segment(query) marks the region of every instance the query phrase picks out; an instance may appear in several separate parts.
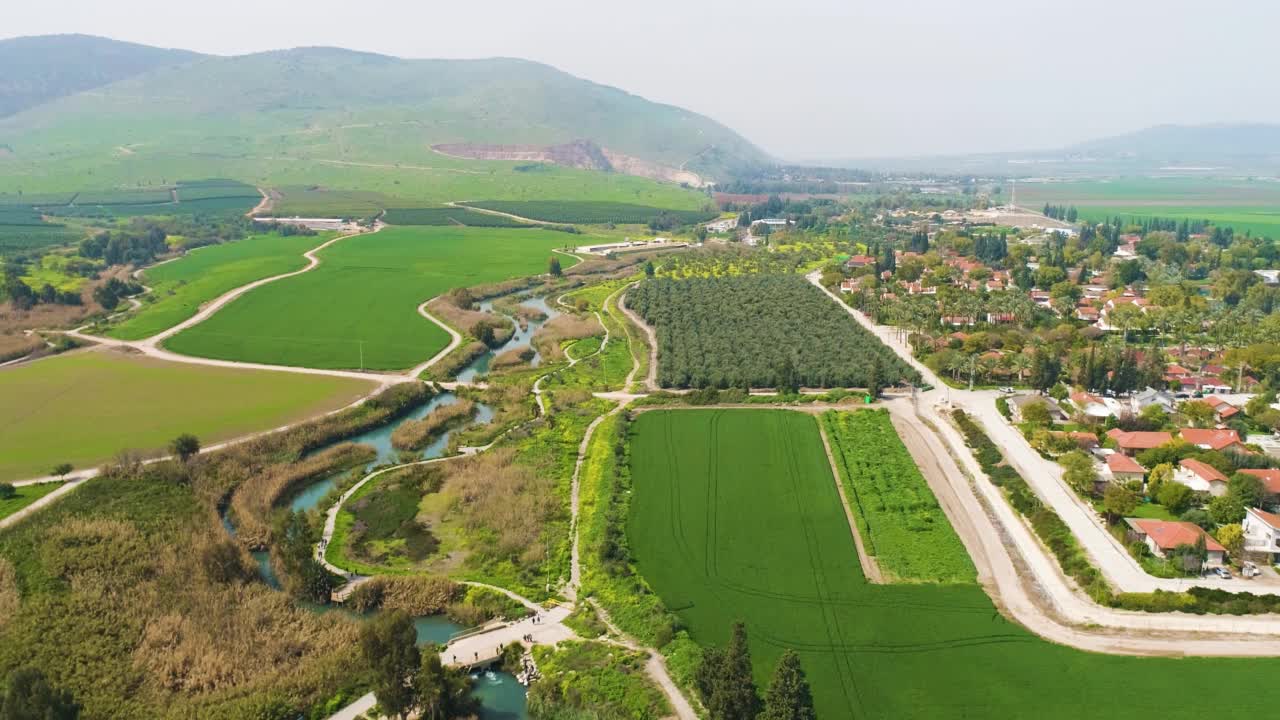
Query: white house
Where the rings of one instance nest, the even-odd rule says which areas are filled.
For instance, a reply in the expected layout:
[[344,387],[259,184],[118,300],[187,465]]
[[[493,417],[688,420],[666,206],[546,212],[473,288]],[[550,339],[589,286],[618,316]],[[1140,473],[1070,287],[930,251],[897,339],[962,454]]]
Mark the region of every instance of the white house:
[[1263,553],[1269,555],[1271,563],[1280,562],[1280,515],[1275,514],[1254,508],[1247,508],[1246,516],[1242,522],[1245,551],[1249,553]]
[[1179,468],[1174,472],[1174,480],[1199,492],[1207,492],[1216,497],[1224,495],[1228,488],[1228,478],[1216,469],[1209,465],[1200,461],[1188,458],[1181,461]]
[[1106,418],[1114,415],[1114,411],[1100,398],[1090,393],[1079,391],[1071,394],[1070,399],[1077,409],[1084,414],[1090,417],[1097,418]]

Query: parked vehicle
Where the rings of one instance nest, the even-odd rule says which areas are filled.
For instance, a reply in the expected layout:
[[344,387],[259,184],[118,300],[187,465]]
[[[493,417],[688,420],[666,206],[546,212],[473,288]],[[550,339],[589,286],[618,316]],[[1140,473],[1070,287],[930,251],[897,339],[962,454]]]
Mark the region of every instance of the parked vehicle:
[[1212,573],[1220,578],[1225,579],[1232,579],[1232,575],[1226,568],[1222,567],[1213,568]]
[[1246,579],[1251,579],[1261,574],[1260,570],[1253,562],[1245,562],[1242,567],[1242,576]]
[[1009,386],[999,387],[999,391],[1004,394],[1012,394],[1015,392],[1014,388]]

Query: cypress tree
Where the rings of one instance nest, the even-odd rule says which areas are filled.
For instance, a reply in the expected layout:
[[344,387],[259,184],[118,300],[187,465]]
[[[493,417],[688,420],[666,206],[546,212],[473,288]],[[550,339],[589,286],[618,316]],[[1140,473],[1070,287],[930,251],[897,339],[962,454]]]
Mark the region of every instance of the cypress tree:
[[816,720],[811,691],[798,656],[793,650],[786,650],[782,656],[776,669],[769,688],[760,720]]
[[739,621],[734,623],[731,640],[720,659],[718,677],[707,704],[713,720],[754,720],[759,713],[761,704],[753,678],[745,625]]

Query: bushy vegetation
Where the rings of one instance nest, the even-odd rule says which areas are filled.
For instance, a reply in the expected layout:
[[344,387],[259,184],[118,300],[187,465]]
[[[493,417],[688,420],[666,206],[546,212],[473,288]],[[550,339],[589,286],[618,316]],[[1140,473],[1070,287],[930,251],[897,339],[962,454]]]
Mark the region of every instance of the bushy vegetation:
[[191,718],[297,717],[335,697],[353,697],[364,676],[355,652],[356,623],[337,614],[319,615],[294,606],[288,597],[261,584],[248,553],[229,539],[217,521],[215,500],[248,469],[247,456],[238,454],[189,462],[122,466],[88,483],[63,500],[0,535],[0,647],[0,677],[23,665],[41,669],[55,686],[70,690],[89,718]]
[[407,420],[399,425],[392,433],[391,439],[393,447],[403,450],[420,450],[431,442],[441,433],[466,421],[472,417],[476,409],[475,403],[467,399],[461,399],[456,402],[440,406],[431,411],[426,417],[418,420]]
[[648,280],[628,292],[627,305],[657,329],[659,348],[658,380],[664,387],[773,387],[793,389],[799,387],[881,387],[916,378],[918,374],[815,287],[796,275],[748,275],[678,280],[660,278]]
[[840,475],[856,517],[865,548],[891,580],[930,582],[974,582],[975,570],[970,558],[909,453],[897,435],[885,410],[866,410],[854,412],[827,411],[822,418]]
[[589,641],[559,643],[556,647],[538,646],[534,648],[534,659],[542,676],[530,689],[528,699],[530,716],[539,720],[575,720],[586,717],[607,718],[619,720],[655,720],[670,715],[669,706],[660,690],[649,680],[643,669],[648,655],[602,643]]
[[437,552],[439,542],[431,528],[417,519],[419,503],[425,495],[439,491],[443,480],[443,471],[435,466],[412,466],[384,474],[370,481],[345,502],[338,516],[336,529],[327,551],[330,561],[339,566],[367,573],[409,570]]
[[577,224],[641,224],[660,223],[664,229],[701,222],[712,219],[718,214],[713,211],[670,210],[661,208],[615,202],[562,201],[490,201],[468,203],[475,207],[496,211],[541,221]]

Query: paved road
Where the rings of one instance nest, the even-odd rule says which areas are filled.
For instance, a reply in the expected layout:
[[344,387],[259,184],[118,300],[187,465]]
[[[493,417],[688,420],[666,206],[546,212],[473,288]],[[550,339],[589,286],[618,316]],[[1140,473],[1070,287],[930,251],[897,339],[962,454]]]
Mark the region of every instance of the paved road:
[[[980,469],[959,432],[944,419],[938,407],[948,393],[953,403],[963,391],[941,389],[919,394],[917,403],[905,398],[887,404],[899,430],[969,550],[996,603],[1019,622],[1048,639],[1084,649],[1124,654],[1178,654],[1251,656],[1280,654],[1280,616],[1203,616],[1178,613],[1135,613],[1101,607],[1087,598],[1062,573],[1055,560]],[[876,326],[828,292],[830,296],[929,379],[936,380],[896,337],[896,329]],[[1007,452],[1021,436],[1000,444]],[[988,401],[985,393],[971,393],[968,397]]]
[[[1146,574],[1122,545],[1105,529],[1092,509],[1081,500],[1062,478],[1062,466],[1044,458],[1032,448],[1020,432],[1000,415],[995,405],[997,391],[972,391],[950,388],[928,368],[914,358],[897,328],[875,325],[864,315],[849,307],[833,293],[821,288],[832,298],[919,372],[936,389],[920,395],[921,406],[947,405],[961,409],[975,418],[1045,504],[1057,512],[1068,525],[1090,557],[1114,587],[1124,592],[1151,592],[1155,590],[1184,591],[1192,587],[1204,587],[1264,594],[1280,591],[1277,587],[1263,587],[1261,583],[1213,578],[1163,579]],[[811,275],[810,280],[820,287],[817,277]]]

